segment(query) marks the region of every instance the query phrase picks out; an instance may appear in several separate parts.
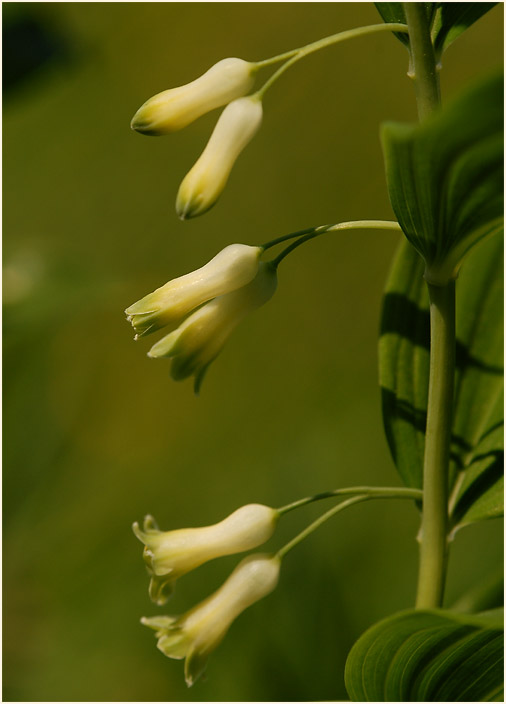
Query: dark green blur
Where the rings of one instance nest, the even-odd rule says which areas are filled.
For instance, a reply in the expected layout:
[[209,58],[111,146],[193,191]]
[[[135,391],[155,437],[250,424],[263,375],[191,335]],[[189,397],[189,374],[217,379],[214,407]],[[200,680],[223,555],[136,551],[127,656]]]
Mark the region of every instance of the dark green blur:
[[[338,31],[381,21],[372,3],[8,3],[3,5],[4,29],[4,293],[4,701],[302,701],[346,699],[342,673],[347,652],[356,638],[377,619],[413,605],[416,577],[418,516],[415,507],[401,502],[370,502],[337,516],[285,558],[278,590],[240,617],[210,661],[207,679],[186,690],[181,663],[164,658],[139,617],[185,611],[220,585],[239,560],[235,556],[211,563],[182,579],[169,606],[162,610],[149,602],[141,546],[131,531],[131,523],[152,512],[163,529],[209,524],[251,501],[278,507],[309,494],[357,484],[399,485],[382,431],[376,349],[382,290],[398,237],[387,232],[343,231],[306,244],[283,262],[275,298],[240,327],[209,371],[198,399],[190,382],[172,382],[167,360],[149,360],[145,354],[157,336],[136,343],[122,310],[169,279],[199,267],[230,242],[258,244],[303,227],[354,219],[390,218],[378,132],[380,121],[416,119],[413,87],[407,77],[407,52],[400,42],[385,34],[358,39],[312,55],[289,70],[266,95],[263,127],[239,159],[219,203],[205,216],[182,224],[173,211],[178,185],[205,145],[218,113],[209,114],[179,133],[152,140],[131,131],[128,123],[138,107],[154,93],[192,80],[221,58],[263,59]],[[502,10],[498,6],[464,34],[445,54],[442,77],[443,99],[502,61]],[[466,528],[453,543],[447,605],[495,569],[502,552],[499,521]],[[275,550],[331,504],[327,502],[288,514],[264,550]]]

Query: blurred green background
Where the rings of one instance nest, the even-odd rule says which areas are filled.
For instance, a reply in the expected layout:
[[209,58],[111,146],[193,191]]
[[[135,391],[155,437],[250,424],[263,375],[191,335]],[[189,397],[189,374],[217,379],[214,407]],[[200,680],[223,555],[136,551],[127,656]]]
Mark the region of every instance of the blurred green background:
[[[6,3],[4,9],[4,700],[21,701],[293,701],[346,699],[342,676],[346,653],[359,634],[379,618],[412,605],[416,578],[417,510],[400,502],[369,503],[338,516],[286,557],[278,590],[240,617],[210,661],[207,679],[186,690],[181,663],[165,659],[139,617],[160,612],[149,601],[140,545],[131,532],[131,523],[152,512],[163,529],[212,523],[249,501],[279,506],[303,496],[335,487],[368,483],[399,484],[382,432],[376,350],[382,290],[398,237],[391,233],[353,231],[307,244],[281,266],[278,292],[271,302],[238,329],[208,373],[200,397],[193,396],[191,382],[175,383],[169,378],[169,362],[146,358],[151,340],[135,343],[123,309],[169,279],[199,267],[230,242],[257,244],[303,227],[351,219],[392,217],[385,186],[377,126],[385,119],[414,120],[416,113],[405,48],[390,35],[371,36],[313,54],[288,72],[266,96],[263,127],[239,160],[219,204],[204,217],[182,224],[173,213],[178,185],[203,148],[217,117],[214,112],[171,137],[149,139],[129,131],[129,119],[144,100],[158,91],[192,80],[223,56],[262,59],[344,29],[381,21],[371,3]],[[502,60],[502,8],[497,6],[445,54],[442,78],[443,99]],[[447,602],[451,602],[500,561],[502,529],[498,522],[469,527],[457,536],[451,558]],[[183,579],[166,611],[179,614],[216,589],[239,560],[231,557],[208,564]],[[288,515],[265,550],[278,548],[324,509],[323,504]]]

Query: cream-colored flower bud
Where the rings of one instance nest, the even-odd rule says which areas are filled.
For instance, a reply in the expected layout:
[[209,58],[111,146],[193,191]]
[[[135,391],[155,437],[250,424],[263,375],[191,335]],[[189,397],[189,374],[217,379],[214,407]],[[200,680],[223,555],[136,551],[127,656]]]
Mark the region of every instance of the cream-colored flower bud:
[[178,323],[183,317],[200,305],[216,297],[235,290],[245,285],[254,278],[258,270],[259,258],[262,252],[262,248],[239,244],[233,244],[226,247],[205,265],[195,271],[170,281],[131,306],[125,311],[136,332],[136,338],[155,331],[167,325]]
[[262,120],[262,103],[257,97],[251,96],[232,101],[222,112],[209,141],[200,157],[181,183],[176,200],[176,212],[181,219],[191,218],[204,213],[214,205],[224,188],[236,159],[258,130]]
[[204,114],[248,93],[253,86],[256,70],[255,64],[236,58],[226,58],[213,65],[208,71],[195,80],[185,85],[164,91],[152,97],[141,106],[134,116],[131,123],[132,129],[147,135],[164,135],[183,128]]
[[267,506],[258,504],[249,504],[238,509],[219,523],[205,527],[181,529],[163,532],[158,529],[152,517],[146,516],[142,531],[136,522],[133,526],[134,534],[145,544],[144,557],[151,577],[150,592],[151,599],[159,604],[165,603],[173,591],[175,582],[178,578],[208,561],[223,556],[246,551],[257,547],[267,541],[273,535],[279,516],[278,511]]
[[221,587],[212,595],[182,616],[178,617],[165,617],[143,618],[142,623],[154,629],[158,640],[158,647],[167,657],[177,659],[186,658],[185,667],[185,677],[187,685],[191,686],[205,670],[208,657],[219,644],[236,618],[247,608],[273,591],[279,582],[280,560],[277,556],[256,554],[246,558],[240,563]]
[[267,302],[272,297],[277,285],[276,270],[268,263],[260,262],[257,275],[249,284],[232,292],[218,297],[207,303],[192,314],[174,331],[155,344],[148,353],[151,358],[165,357],[172,358],[171,375],[174,380],[181,380],[195,374],[195,390],[197,394],[207,368],[220,352],[226,341],[234,329],[246,315]]

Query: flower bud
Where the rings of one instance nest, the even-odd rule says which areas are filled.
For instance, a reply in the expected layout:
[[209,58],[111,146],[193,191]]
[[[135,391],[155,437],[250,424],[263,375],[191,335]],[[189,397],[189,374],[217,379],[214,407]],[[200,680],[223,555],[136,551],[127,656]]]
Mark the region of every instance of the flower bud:
[[259,258],[262,252],[261,248],[239,244],[234,244],[226,247],[205,265],[195,271],[175,279],[169,282],[126,309],[127,318],[136,331],[136,338],[158,330],[166,325],[175,324],[195,308],[215,297],[235,290],[245,285],[254,278],[258,270]]
[[179,659],[186,658],[185,667],[185,677],[187,685],[191,686],[205,670],[208,657],[220,643],[234,620],[248,607],[274,590],[279,579],[280,559],[276,556],[255,554],[246,558],[240,563],[221,587],[212,595],[182,616],[178,617],[164,617],[142,618],[142,623],[154,629],[158,640],[158,647],[168,658]]
[[256,277],[247,285],[234,291],[215,298],[189,316],[178,328],[155,344],[148,353],[151,358],[165,357],[172,358],[171,375],[174,380],[181,380],[195,374],[195,392],[198,392],[207,368],[219,353],[233,330],[246,315],[265,303],[272,297],[277,285],[276,270],[268,263],[260,262]]
[[249,504],[238,509],[219,523],[207,527],[182,529],[165,532],[159,530],[151,516],[146,516],[142,531],[136,522],[133,526],[134,533],[144,544],[144,558],[151,576],[150,593],[152,600],[159,604],[164,604],[173,592],[175,582],[178,578],[208,561],[219,557],[249,550],[266,542],[273,535],[279,515],[275,509],[259,504]]
[[131,128],[141,133],[153,136],[167,134],[183,128],[204,114],[248,93],[253,85],[256,68],[255,64],[236,58],[226,58],[213,65],[208,71],[195,80],[185,85],[164,91],[152,97],[141,106],[132,119]]
[[176,200],[176,211],[179,217],[184,220],[204,213],[214,205],[224,188],[232,168],[240,153],[258,131],[262,120],[262,103],[255,97],[245,97],[231,102],[223,111],[201,156],[182,181]]

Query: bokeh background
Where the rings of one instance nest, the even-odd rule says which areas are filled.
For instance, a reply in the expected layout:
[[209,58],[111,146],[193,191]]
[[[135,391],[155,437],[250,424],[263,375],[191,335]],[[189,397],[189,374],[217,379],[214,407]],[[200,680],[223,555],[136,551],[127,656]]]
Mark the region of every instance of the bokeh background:
[[[262,59],[346,28],[381,21],[371,3],[4,3],[4,64],[4,701],[291,701],[344,699],[343,667],[350,645],[373,621],[413,604],[416,575],[417,510],[401,502],[367,503],[338,516],[286,557],[278,590],[241,616],[211,659],[207,679],[186,690],[181,663],[165,659],[138,618],[161,611],[149,603],[141,549],[129,526],[151,512],[164,529],[213,523],[247,502],[278,506],[319,491],[355,484],[399,484],[382,431],[377,371],[377,338],[382,290],[398,237],[392,233],[355,231],[319,239],[298,250],[281,266],[279,289],[270,303],[241,325],[208,373],[200,397],[193,396],[191,382],[171,382],[168,361],[146,358],[151,340],[135,342],[123,308],[173,277],[197,268],[230,242],[256,244],[307,226],[351,219],[390,218],[377,126],[385,119],[414,120],[416,113],[405,48],[390,35],[372,36],[327,49],[294,66],[266,95],[264,126],[241,157],[217,206],[202,218],[181,224],[173,210],[178,184],[201,151],[217,118],[214,112],[171,137],[149,139],[130,131],[129,120],[141,103],[155,92],[190,81],[224,56]],[[497,6],[446,53],[442,77],[443,99],[502,61],[502,6]],[[449,604],[500,561],[502,527],[496,522],[462,530],[453,545],[447,599]],[[167,611],[179,614],[216,589],[239,560],[233,557],[207,564],[181,581]],[[288,515],[265,549],[277,549],[324,509],[322,504]]]

